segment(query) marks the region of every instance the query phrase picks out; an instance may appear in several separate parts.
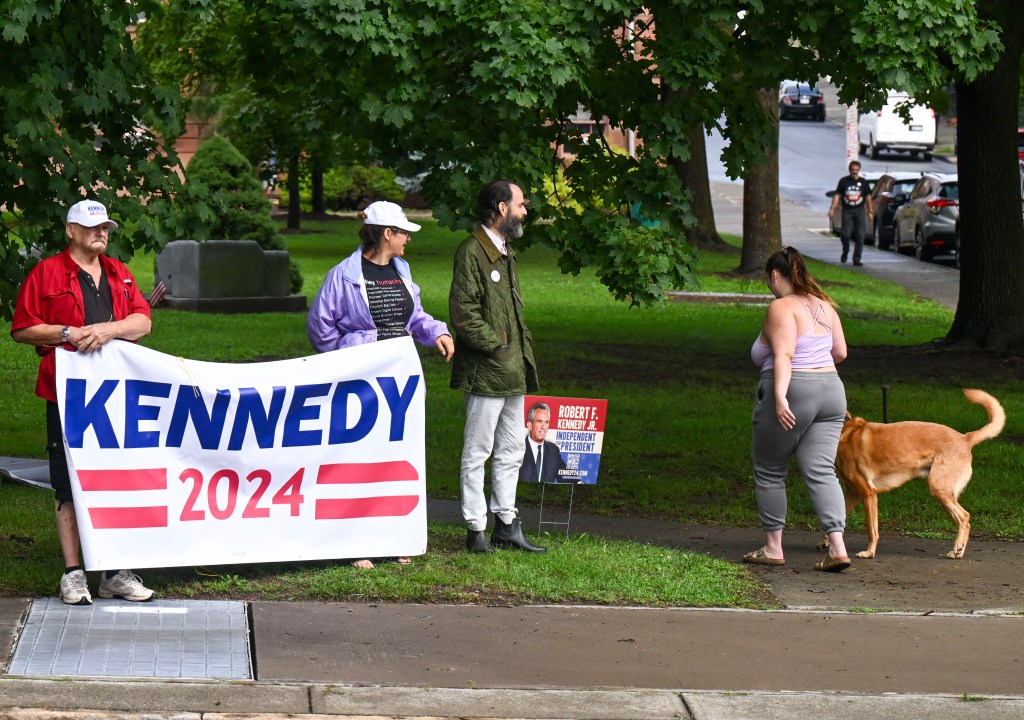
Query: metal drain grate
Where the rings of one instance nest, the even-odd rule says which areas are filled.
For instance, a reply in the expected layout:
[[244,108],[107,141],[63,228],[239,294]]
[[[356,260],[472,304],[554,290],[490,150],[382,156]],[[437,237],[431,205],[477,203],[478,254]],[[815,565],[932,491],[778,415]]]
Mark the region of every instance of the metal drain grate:
[[33,601],[7,672],[11,675],[224,679],[252,679],[247,612],[244,603],[231,601],[156,600],[144,603],[97,599],[92,606],[68,606],[56,597]]

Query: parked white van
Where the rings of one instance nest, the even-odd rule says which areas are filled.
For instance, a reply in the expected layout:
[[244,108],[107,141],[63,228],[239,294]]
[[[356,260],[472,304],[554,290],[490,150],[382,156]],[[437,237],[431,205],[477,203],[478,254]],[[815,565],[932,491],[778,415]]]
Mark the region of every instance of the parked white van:
[[911,120],[908,124],[896,111],[897,106],[907,102],[910,98],[906,93],[890,90],[886,105],[876,112],[864,112],[859,117],[859,141],[861,154],[868,152],[872,159],[878,159],[879,152],[885,150],[891,151],[910,152],[914,158],[923,153],[924,160],[930,161],[936,144],[937,123],[934,111],[925,105],[913,105],[910,109]]

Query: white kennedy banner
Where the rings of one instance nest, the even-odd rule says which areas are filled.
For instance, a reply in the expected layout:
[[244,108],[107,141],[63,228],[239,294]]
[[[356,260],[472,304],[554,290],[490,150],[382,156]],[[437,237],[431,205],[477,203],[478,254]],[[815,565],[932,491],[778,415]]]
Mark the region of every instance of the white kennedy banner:
[[399,338],[292,360],[247,364],[219,364],[174,357],[126,342],[114,341],[92,355],[57,350],[57,389],[85,563],[88,570],[415,555],[426,552],[424,378],[413,340]]

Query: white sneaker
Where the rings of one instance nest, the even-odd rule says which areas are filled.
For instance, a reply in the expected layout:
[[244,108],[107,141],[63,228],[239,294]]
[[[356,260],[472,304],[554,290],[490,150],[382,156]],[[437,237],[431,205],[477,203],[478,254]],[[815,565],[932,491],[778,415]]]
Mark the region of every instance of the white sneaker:
[[67,604],[78,605],[88,605],[92,603],[92,598],[87,586],[87,580],[85,572],[81,570],[76,570],[62,575],[60,583],[60,595],[63,602]]
[[101,579],[98,590],[98,596],[108,599],[117,596],[129,601],[141,602],[149,600],[153,595],[153,591],[145,587],[139,577],[135,575],[129,570],[121,570],[116,574],[108,579],[105,574]]

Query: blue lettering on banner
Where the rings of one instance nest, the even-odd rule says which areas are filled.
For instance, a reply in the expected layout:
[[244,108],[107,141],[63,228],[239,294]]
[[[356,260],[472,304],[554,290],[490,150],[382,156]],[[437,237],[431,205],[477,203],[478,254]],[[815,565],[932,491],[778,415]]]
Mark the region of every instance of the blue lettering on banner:
[[396,380],[392,377],[378,377],[377,380],[391,411],[392,416],[390,430],[389,440],[393,442],[400,441],[404,438],[405,418],[406,412],[413,397],[418,384],[419,376],[411,376],[406,385],[405,392],[399,393]]
[[94,428],[100,446],[106,448],[119,448],[111,422],[107,414],[105,404],[117,386],[119,380],[104,380],[90,401],[85,399],[86,384],[84,379],[68,379],[66,385],[64,434],[70,447],[81,447],[85,431],[91,426]]
[[282,447],[313,446],[321,444],[322,432],[318,430],[301,430],[300,425],[303,420],[318,420],[320,411],[319,406],[309,406],[305,404],[308,399],[325,396],[330,392],[330,383],[321,384],[296,386],[293,395],[285,420],[282,441]]
[[212,410],[208,409],[202,395],[193,386],[179,386],[165,446],[181,448],[187,423],[190,419],[202,449],[213,450],[219,447],[230,399],[230,390],[217,390]]
[[125,415],[124,448],[154,448],[159,447],[159,431],[140,431],[139,426],[140,421],[155,420],[159,417],[160,406],[144,405],[139,402],[141,397],[157,397],[166,398],[170,396],[171,385],[167,383],[133,380],[125,380]]
[[[366,380],[357,379],[338,383],[331,404],[331,417],[329,439],[329,444],[342,444],[356,442],[366,436],[376,423],[379,405],[376,394]],[[348,428],[348,397],[355,394],[360,403],[360,416],[352,427]]]
[[[70,447],[83,448],[85,433],[92,429],[99,447],[105,449],[129,448],[182,447],[187,427],[191,425],[202,449],[218,450],[228,427],[227,451],[240,451],[250,429],[260,449],[273,448],[280,427],[282,448],[323,445],[326,430],[327,443],[332,445],[358,442],[367,436],[377,424],[381,408],[379,400],[382,396],[390,413],[389,442],[401,442],[404,438],[407,413],[419,384],[420,375],[410,375],[400,390],[398,379],[389,376],[375,377],[377,388],[369,380],[359,379],[339,382],[294,386],[288,408],[284,407],[288,387],[274,386],[268,406],[256,388],[218,389],[209,408],[203,395],[193,386],[130,379],[124,380],[124,418],[123,438],[119,438],[112,424],[107,405],[122,380],[104,379],[89,398],[85,378],[67,378],[64,404],[65,436]],[[160,429],[142,430],[141,423],[159,421],[161,413],[170,410],[170,419],[163,438]],[[146,398],[173,398],[171,406],[144,402]],[[233,394],[238,398],[232,417],[227,417]],[[311,401],[331,395],[327,405]],[[320,418],[328,411],[330,418]]]
[[272,393],[271,402],[269,410],[265,409],[261,398],[255,388],[243,388],[239,390],[239,400],[227,449],[236,451],[241,449],[248,425],[252,427],[258,446],[262,449],[273,447],[276,428],[283,406],[286,387],[274,386]]

